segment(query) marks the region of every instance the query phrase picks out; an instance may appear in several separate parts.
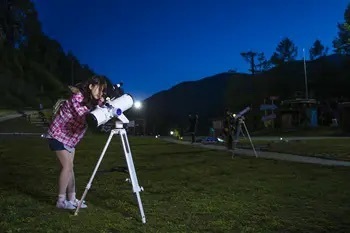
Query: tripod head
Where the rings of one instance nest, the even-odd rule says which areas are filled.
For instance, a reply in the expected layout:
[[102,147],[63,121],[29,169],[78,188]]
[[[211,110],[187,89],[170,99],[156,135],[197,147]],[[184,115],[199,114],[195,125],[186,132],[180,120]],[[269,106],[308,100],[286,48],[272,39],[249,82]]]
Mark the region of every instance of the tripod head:
[[251,110],[250,107],[246,107],[241,111],[237,113],[233,113],[227,110],[226,111],[226,117],[228,118],[229,122],[230,125],[233,126],[237,124],[237,123],[241,123],[245,120],[245,116],[244,115]]
[[[127,124],[125,123],[123,121],[117,120],[115,123],[115,128],[118,129],[123,129],[124,128],[124,124]],[[126,122],[128,123],[130,121]]]

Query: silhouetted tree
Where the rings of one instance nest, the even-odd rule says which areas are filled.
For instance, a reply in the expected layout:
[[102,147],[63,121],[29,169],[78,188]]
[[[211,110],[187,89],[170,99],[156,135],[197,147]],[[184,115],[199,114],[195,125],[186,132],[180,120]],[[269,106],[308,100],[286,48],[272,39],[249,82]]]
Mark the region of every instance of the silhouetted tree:
[[93,75],[94,71],[87,65],[81,64],[78,58],[71,53],[66,54],[59,42],[54,39],[49,37],[42,32],[41,25],[34,3],[30,0],[0,0],[0,81],[2,84],[4,98],[0,99],[0,106],[20,107],[23,106],[37,106],[39,101],[46,106],[50,106],[57,98],[61,96],[64,90],[68,90],[67,85],[72,84],[72,80],[76,83],[84,80]]
[[321,41],[317,39],[314,43],[312,48],[309,51],[310,56],[310,60],[313,60],[320,57],[327,55],[328,49],[329,48],[325,48],[322,44]]
[[250,68],[249,70],[253,76],[255,73],[255,58],[257,55],[257,53],[252,51],[247,51],[249,52],[241,52],[241,56],[250,64]]
[[19,27],[20,21],[16,15],[16,9],[13,4],[13,0],[8,0],[6,1],[0,1],[0,23],[1,33],[3,40],[2,40],[5,45],[12,47],[14,47],[15,44],[20,33]]
[[259,52],[257,56],[258,64],[256,66],[256,71],[261,73],[262,72],[266,71],[270,69],[272,65],[270,60],[267,60],[264,53],[262,51],[260,54]]
[[39,21],[37,12],[32,1],[28,0],[2,0],[0,4],[0,25],[4,35],[6,39],[6,44],[12,47],[19,47],[23,43],[31,36],[41,34],[41,26]]
[[270,60],[271,60],[272,64],[277,65],[279,65],[283,63],[295,60],[295,59],[297,55],[297,48],[293,42],[293,41],[288,38],[284,38],[278,45],[276,48],[276,52],[274,52]]
[[338,34],[337,38],[333,41],[333,46],[336,53],[350,55],[350,27],[349,29],[350,21],[350,4],[349,4],[346,9],[344,13],[344,18],[345,22],[343,23],[338,23]]
[[233,73],[238,73],[237,69],[235,68],[231,68],[233,69],[230,69],[226,72]]

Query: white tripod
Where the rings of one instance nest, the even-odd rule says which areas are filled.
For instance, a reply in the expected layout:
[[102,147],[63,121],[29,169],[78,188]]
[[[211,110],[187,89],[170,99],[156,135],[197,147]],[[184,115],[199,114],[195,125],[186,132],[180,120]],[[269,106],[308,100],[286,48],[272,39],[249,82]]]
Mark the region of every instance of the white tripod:
[[234,146],[233,148],[235,149],[237,144],[239,141],[239,137],[241,133],[242,133],[245,138],[245,135],[242,129],[242,124],[245,130],[251,145],[255,155],[255,157],[258,157],[257,153],[254,146],[249,133],[244,120],[244,116],[237,118],[238,121],[235,135],[234,140]]
[[101,154],[96,166],[90,179],[82,196],[79,204],[74,214],[77,215],[82,204],[85,198],[87,193],[90,188],[95,175],[107,149],[111,141],[112,137],[116,134],[120,135],[128,168],[130,179],[126,179],[126,181],[131,182],[133,188],[133,192],[136,193],[137,199],[142,220],[143,223],[146,223],[146,220],[140,196],[140,192],[143,191],[143,187],[139,186],[132,157],[132,154],[130,148],[126,131],[123,126],[123,122],[119,121],[116,124],[116,128],[111,130],[109,137]]

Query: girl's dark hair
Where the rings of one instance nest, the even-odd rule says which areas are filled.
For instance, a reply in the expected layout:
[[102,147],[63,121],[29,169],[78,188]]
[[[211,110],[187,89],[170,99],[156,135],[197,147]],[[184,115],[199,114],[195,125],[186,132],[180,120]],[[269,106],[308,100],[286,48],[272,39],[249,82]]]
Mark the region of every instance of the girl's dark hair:
[[77,84],[76,87],[78,87],[81,93],[83,94],[84,98],[82,102],[82,105],[87,106],[90,110],[98,104],[98,100],[94,99],[92,95],[91,96],[91,91],[89,87],[91,83],[93,85],[99,85],[101,88],[102,86],[105,91],[107,87],[107,80],[105,76],[104,76],[97,75],[93,76],[84,82],[82,83]]

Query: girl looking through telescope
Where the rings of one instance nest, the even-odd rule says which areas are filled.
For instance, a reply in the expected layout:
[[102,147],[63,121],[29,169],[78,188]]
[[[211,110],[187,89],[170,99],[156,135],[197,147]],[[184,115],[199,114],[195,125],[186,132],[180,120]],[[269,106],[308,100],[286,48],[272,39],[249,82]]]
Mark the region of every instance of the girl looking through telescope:
[[[66,100],[61,104],[50,125],[47,134],[49,148],[54,151],[60,163],[61,167],[58,184],[58,198],[56,204],[56,208],[67,209],[76,209],[80,201],[76,197],[75,177],[73,167],[75,148],[85,134],[87,128],[86,117],[97,105],[101,105],[104,101],[103,95],[107,87],[107,80],[102,76],[93,76],[83,83],[79,85],[77,89],[72,94],[69,99]],[[87,208],[86,204],[82,203],[81,208]]]

